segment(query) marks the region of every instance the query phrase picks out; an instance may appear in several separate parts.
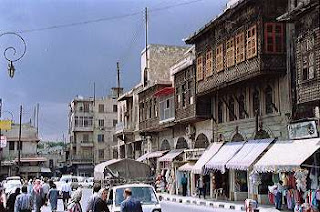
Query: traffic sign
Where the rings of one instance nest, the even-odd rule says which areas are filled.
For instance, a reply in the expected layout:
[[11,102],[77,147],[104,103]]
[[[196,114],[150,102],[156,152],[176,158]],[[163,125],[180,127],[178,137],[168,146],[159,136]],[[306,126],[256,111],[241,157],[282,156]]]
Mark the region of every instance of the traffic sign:
[[7,140],[6,136],[1,136],[0,139],[0,148],[5,148],[7,145]]

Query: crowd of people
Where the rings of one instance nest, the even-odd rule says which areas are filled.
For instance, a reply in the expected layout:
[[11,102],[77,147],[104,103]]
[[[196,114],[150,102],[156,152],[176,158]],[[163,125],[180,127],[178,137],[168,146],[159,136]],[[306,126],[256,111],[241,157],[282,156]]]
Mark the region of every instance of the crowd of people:
[[[23,184],[21,189],[17,187],[14,192],[6,196],[4,190],[0,188],[0,212],[40,212],[42,207],[50,204],[51,210],[52,212],[56,212],[58,204],[57,203],[59,198],[62,198],[64,207],[64,211],[73,212],[109,212],[107,202],[108,188],[101,188],[100,183],[95,183],[93,187],[93,193],[89,199],[87,206],[84,211],[80,203],[82,196],[82,190],[80,187],[76,190],[72,192],[70,185],[67,181],[62,185],[61,190],[58,190],[56,184],[51,181],[35,179],[37,180],[31,180]],[[142,207],[140,202],[132,198],[132,193],[130,189],[124,189],[124,200],[121,204],[121,212],[142,212]]]

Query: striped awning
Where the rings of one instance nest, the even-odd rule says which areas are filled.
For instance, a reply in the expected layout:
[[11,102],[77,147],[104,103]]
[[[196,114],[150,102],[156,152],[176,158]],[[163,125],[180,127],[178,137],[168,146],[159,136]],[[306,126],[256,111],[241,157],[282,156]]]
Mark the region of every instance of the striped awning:
[[178,156],[185,151],[183,150],[185,149],[180,149],[176,150],[172,150],[165,155],[158,159],[158,161],[163,162],[168,161],[166,162],[170,162],[172,161]]
[[194,166],[194,163],[187,163],[178,168],[178,171],[191,172]]
[[162,156],[167,152],[169,151],[166,150],[164,151],[158,151],[147,153],[141,156],[137,159],[135,160],[140,162],[151,158],[158,158]]

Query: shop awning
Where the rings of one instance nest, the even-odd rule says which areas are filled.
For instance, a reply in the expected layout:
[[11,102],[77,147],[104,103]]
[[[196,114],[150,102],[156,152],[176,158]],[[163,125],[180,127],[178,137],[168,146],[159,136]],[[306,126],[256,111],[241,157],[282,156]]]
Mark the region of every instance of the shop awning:
[[265,150],[271,143],[274,139],[262,139],[260,140],[250,140],[244,144],[244,145],[238,153],[226,164],[226,168],[230,169],[243,170],[248,170],[248,169],[255,161]]
[[137,159],[135,160],[140,162],[151,158],[158,158],[162,156],[167,152],[168,152],[167,150],[165,151],[158,151],[147,153],[141,156]]
[[212,143],[210,147],[204,152],[195,164],[192,170],[192,173],[197,174],[202,174],[203,172],[204,167],[207,162],[216,154],[223,144],[222,142],[218,143],[214,142],[216,143]]
[[179,171],[191,172],[194,166],[194,163],[187,163],[178,168],[178,172]]
[[205,166],[206,171],[211,170],[218,170],[222,172],[223,174],[225,171],[225,166],[230,159],[241,149],[245,142],[241,141],[243,142],[229,142],[223,145],[220,149],[209,161]]
[[174,158],[175,158],[179,155],[184,151],[183,149],[180,149],[176,150],[172,150],[165,155],[159,158],[158,161],[162,162],[166,161],[170,162],[174,160]]
[[51,173],[51,169],[46,167],[41,167],[40,170],[41,173]]
[[277,141],[266,153],[254,166],[254,171],[259,172],[284,172],[295,171],[300,168],[300,165],[306,160],[314,153],[320,148],[320,138],[313,139],[296,140],[284,141]]

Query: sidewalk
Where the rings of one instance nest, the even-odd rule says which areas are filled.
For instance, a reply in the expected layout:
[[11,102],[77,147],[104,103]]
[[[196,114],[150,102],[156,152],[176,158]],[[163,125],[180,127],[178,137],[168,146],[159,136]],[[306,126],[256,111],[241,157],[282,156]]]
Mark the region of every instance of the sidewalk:
[[[167,201],[193,205],[206,206],[216,208],[233,210],[238,211],[245,211],[244,201],[242,202],[228,201],[218,200],[208,199],[210,198],[203,199],[195,197],[191,197],[191,196],[186,197],[178,195],[172,195],[164,193],[157,193],[157,194],[161,201]],[[277,212],[280,210],[274,209],[276,208],[272,205],[258,205],[258,208],[260,212]],[[284,209],[281,211],[290,211]]]

